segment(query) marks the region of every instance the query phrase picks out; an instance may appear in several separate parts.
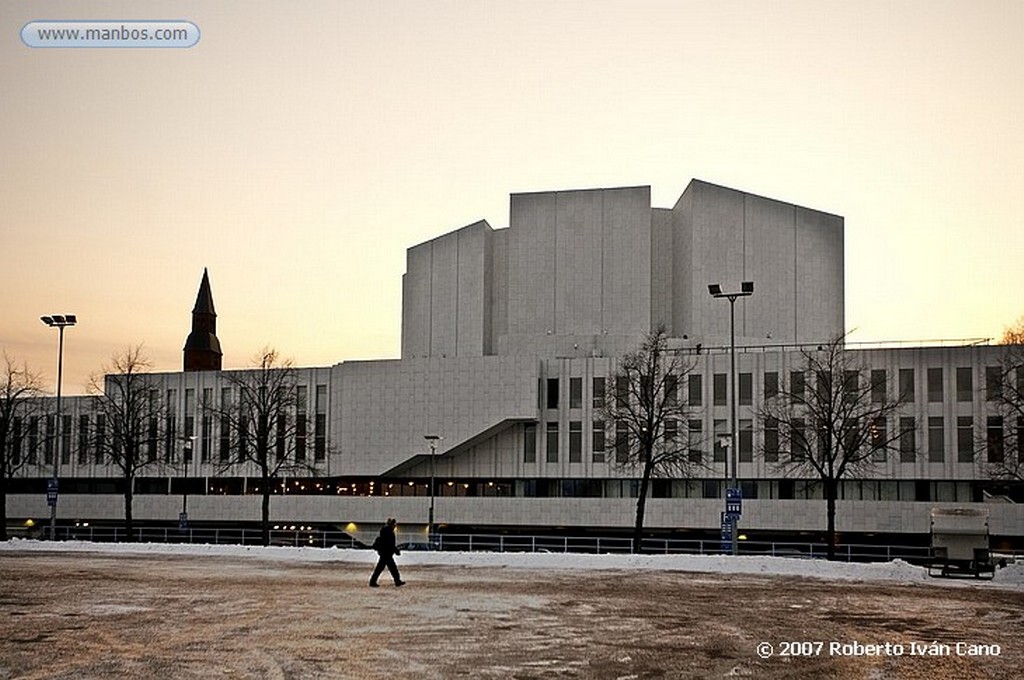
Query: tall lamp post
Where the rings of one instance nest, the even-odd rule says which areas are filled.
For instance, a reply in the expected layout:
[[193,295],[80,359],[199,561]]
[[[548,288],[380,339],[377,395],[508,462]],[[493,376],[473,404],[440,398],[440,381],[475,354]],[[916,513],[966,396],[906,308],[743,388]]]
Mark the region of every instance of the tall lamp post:
[[728,299],[730,306],[730,385],[729,389],[730,409],[729,457],[731,462],[731,482],[726,494],[726,514],[731,525],[731,551],[734,556],[738,553],[737,534],[736,525],[740,515],[741,497],[738,484],[738,462],[736,372],[735,345],[735,302],[738,298],[752,296],[755,284],[751,281],[743,281],[739,292],[723,292],[720,284],[708,284],[708,290],[713,297]]
[[433,545],[433,539],[435,515],[435,458],[437,442],[444,438],[434,434],[428,434],[423,437],[429,443],[430,449],[430,502],[428,518],[427,537],[428,545]]
[[187,489],[188,469],[191,463],[193,456],[193,451],[194,441],[198,438],[194,435],[189,435],[184,438],[186,443],[183,449],[183,455],[182,492],[182,509],[179,518],[179,530],[184,532],[188,529],[187,516]]
[[62,365],[64,329],[77,323],[77,315],[69,314],[62,315],[52,315],[40,317],[42,322],[52,328],[57,328],[59,333],[56,421],[55,433],[56,437],[56,444],[54,448],[53,475],[48,484],[47,493],[47,501],[50,508],[50,540],[56,540],[56,524],[59,466],[61,453],[62,437],[62,414],[61,405],[62,383]]

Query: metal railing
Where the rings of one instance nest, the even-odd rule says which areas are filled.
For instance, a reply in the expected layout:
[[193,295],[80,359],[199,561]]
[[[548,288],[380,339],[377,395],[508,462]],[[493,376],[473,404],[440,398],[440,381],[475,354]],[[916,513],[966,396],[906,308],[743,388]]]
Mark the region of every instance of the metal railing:
[[[440,533],[427,542],[425,535],[412,540],[406,535],[399,535],[399,546],[406,551],[431,550],[479,552],[630,554],[634,552],[632,538],[623,536],[571,536]],[[188,528],[140,526],[133,529],[130,542],[146,543],[240,545],[262,545],[262,533],[259,529],[230,527],[216,528]],[[852,562],[878,562],[898,559],[917,564],[926,564],[932,557],[931,547],[925,546],[841,543],[836,548],[836,559]],[[276,529],[270,531],[270,544],[274,546],[365,549],[370,546],[345,532],[311,529],[306,530]],[[824,560],[828,551],[827,544],[818,542],[746,541],[739,542],[739,554],[746,556],[769,556]],[[656,538],[644,538],[641,552],[648,554],[720,555],[731,551],[723,551],[720,540]],[[122,526],[57,526],[56,541],[77,540],[101,543],[130,541]],[[49,527],[45,527],[40,538],[49,539]]]

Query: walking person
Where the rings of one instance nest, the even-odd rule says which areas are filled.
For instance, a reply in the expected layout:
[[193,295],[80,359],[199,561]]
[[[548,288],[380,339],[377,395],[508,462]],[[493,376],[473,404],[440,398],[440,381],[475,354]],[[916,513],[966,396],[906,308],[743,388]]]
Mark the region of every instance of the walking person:
[[379,535],[373,543],[373,549],[377,551],[379,558],[369,582],[370,587],[378,587],[378,579],[386,567],[394,580],[396,586],[402,586],[406,584],[402,581],[393,556],[401,554],[396,545],[395,527],[397,522],[394,518],[388,518],[385,525],[381,529]]

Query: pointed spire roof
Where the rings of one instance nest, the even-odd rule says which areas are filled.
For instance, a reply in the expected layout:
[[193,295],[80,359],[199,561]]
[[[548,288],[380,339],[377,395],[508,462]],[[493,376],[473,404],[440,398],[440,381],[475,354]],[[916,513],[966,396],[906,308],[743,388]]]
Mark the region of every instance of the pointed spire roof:
[[197,296],[194,308],[191,312],[195,313],[200,313],[215,314],[213,299],[209,281],[207,268],[204,267],[204,271],[200,287]]

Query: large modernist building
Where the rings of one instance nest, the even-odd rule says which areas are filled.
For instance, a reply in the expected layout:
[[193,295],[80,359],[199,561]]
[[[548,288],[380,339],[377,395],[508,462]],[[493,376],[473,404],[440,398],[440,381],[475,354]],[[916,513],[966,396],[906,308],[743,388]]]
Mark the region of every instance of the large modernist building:
[[[729,469],[716,435],[729,431],[729,305],[707,293],[710,282],[729,288],[754,280],[756,294],[736,302],[738,475],[744,498],[743,530],[752,538],[821,531],[826,523],[820,484],[788,474],[763,456],[765,431],[756,414],[767,388],[804,369],[803,348],[833,340],[845,332],[842,217],[694,180],[671,209],[651,207],[650,186],[513,194],[508,229],[477,222],[408,249],[403,285],[402,356],[397,360],[355,361],[299,370],[297,415],[304,424],[299,445],[289,449],[315,467],[317,473],[279,480],[270,515],[283,523],[327,525],[376,524],[385,516],[397,516],[407,525],[427,522],[429,479],[435,478],[436,520],[450,529],[620,531],[633,525],[637,471],[616,464],[611,433],[599,407],[618,358],[657,325],[668,329],[671,347],[695,363],[679,390],[693,415],[684,426],[706,470],[697,478],[656,480],[645,523],[654,531],[717,534]],[[841,484],[837,527],[847,535],[926,534],[932,505],[988,503],[992,533],[1014,543],[1024,536],[1020,485],[993,478],[992,467],[976,446],[986,428],[1005,426],[984,388],[1002,360],[1004,347],[954,342],[946,346],[851,349],[874,374],[896,379],[910,398],[893,426],[908,433],[899,453]],[[244,523],[259,519],[256,471],[245,465],[224,470],[229,442],[203,405],[231,399],[229,373],[222,372],[211,289],[205,271],[185,349],[185,371],[158,375],[160,392],[169,406],[167,431],[153,467],[136,481],[135,517],[144,522],[176,521],[182,491],[188,491],[191,522]],[[95,398],[66,399],[61,439],[53,441],[53,416],[23,426],[40,442],[39,467],[25,467],[8,502],[9,517],[22,519],[48,516],[45,488],[56,455],[61,477],[61,520],[117,521],[123,511],[117,472],[83,433],[95,430]],[[184,468],[179,447],[188,439],[195,454]],[[440,436],[432,457],[426,435]]]

